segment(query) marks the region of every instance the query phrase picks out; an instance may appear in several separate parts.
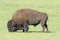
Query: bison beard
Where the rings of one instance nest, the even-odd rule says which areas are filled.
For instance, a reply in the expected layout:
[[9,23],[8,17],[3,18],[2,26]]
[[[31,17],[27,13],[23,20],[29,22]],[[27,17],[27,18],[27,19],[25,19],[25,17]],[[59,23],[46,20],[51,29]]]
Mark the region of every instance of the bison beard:
[[[23,27],[23,32],[27,32],[29,27],[27,26],[30,25],[34,25],[35,26],[39,24],[40,22],[44,32],[45,29],[45,27],[48,32],[47,22],[48,18],[48,15],[45,13],[34,10],[30,9],[21,9],[19,10],[18,10],[14,13],[12,17],[12,21],[15,21],[13,22],[20,26],[19,28]],[[18,27],[18,26],[17,25],[17,27]]]

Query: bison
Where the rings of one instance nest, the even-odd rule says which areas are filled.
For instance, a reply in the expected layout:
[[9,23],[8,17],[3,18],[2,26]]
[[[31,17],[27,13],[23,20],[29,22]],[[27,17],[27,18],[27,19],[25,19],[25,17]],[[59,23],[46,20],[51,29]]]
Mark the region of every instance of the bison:
[[[34,26],[37,26],[40,22],[43,29],[43,32],[45,30],[45,27],[48,32],[48,26],[47,25],[48,16],[47,13],[44,13],[44,12],[40,12],[36,10],[32,10],[32,9],[20,9],[16,11],[15,13],[13,14],[13,16],[12,16],[13,25],[15,23],[16,25],[19,25],[17,26],[19,28],[23,27],[24,32],[27,32],[28,31],[28,29],[29,28],[28,25],[34,25]],[[19,27],[20,26],[20,27]],[[14,29],[15,29],[15,28]]]

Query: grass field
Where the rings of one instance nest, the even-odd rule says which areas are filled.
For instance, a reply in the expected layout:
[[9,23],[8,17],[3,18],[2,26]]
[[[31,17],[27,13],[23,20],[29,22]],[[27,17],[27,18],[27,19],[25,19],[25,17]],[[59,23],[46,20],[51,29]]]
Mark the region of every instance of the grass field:
[[[0,0],[0,40],[60,40],[60,23],[59,25],[60,21],[60,0]],[[41,25],[39,25],[36,27],[30,25],[29,28],[30,28],[29,31],[30,32],[24,33],[23,32],[19,30],[16,32],[11,32],[13,33],[8,32],[7,27],[7,21],[10,20],[13,14],[16,10],[21,9],[22,8],[28,8],[37,10],[42,12],[46,12],[48,14],[49,18],[48,23],[48,27],[50,32],[42,32],[42,28]]]

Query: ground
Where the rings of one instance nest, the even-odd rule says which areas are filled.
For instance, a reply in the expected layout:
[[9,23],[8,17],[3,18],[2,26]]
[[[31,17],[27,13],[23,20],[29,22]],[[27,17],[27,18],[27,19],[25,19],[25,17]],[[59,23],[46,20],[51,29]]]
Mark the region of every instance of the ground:
[[[60,21],[60,0],[0,0],[0,40],[60,40],[60,23],[59,25]],[[37,10],[42,12],[46,12],[48,14],[49,18],[47,24],[48,24],[49,32],[42,32],[42,28],[40,24],[36,27],[30,25],[29,28],[30,28],[29,31],[30,32],[24,33],[23,32],[19,30],[16,32],[10,32],[12,33],[8,32],[7,27],[7,21],[10,20],[14,12],[19,9],[23,9],[21,8],[27,8]]]

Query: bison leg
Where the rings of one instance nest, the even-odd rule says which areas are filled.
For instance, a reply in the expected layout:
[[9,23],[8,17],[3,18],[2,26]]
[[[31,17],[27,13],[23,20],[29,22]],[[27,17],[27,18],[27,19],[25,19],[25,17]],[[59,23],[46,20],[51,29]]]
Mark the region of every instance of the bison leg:
[[48,32],[48,28],[47,24],[48,16],[45,21],[45,27]]
[[48,32],[48,28],[47,25],[45,21],[41,21],[41,25],[43,29],[44,32],[45,29],[45,27]]
[[48,27],[46,23],[45,22],[45,27],[48,32]]
[[44,33],[45,28],[44,24],[43,26],[42,24],[43,31]]
[[[28,32],[29,28],[27,28],[26,32]],[[25,32],[24,28],[23,31],[24,32]]]
[[23,32],[28,32],[28,30],[29,28],[27,23],[24,23],[23,25],[24,29],[23,27]]
[[23,33],[25,31],[23,28]]
[[41,25],[43,29],[43,33],[45,29],[45,26],[43,21],[41,21]]

